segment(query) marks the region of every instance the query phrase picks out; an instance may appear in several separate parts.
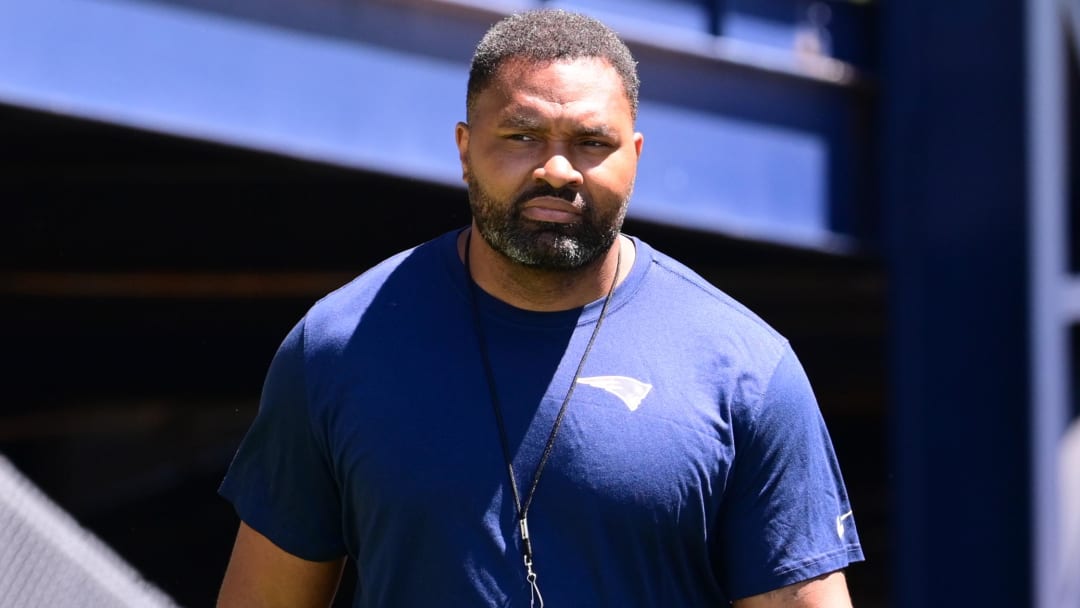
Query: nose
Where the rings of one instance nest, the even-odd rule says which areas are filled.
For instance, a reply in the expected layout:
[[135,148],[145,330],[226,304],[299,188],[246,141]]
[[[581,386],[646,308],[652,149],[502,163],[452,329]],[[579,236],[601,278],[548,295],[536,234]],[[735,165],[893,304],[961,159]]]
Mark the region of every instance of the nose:
[[534,170],[534,179],[545,181],[555,188],[561,188],[565,186],[580,186],[583,182],[583,175],[575,169],[573,165],[565,155],[559,154],[554,154],[540,167]]

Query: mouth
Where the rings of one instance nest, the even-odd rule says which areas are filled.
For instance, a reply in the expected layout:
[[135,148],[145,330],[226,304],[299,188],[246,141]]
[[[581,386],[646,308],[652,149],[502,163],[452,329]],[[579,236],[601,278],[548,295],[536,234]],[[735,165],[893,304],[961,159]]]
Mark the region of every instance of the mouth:
[[540,196],[527,201],[521,210],[521,216],[527,219],[541,222],[569,224],[581,221],[582,215],[582,208],[561,198],[549,196]]

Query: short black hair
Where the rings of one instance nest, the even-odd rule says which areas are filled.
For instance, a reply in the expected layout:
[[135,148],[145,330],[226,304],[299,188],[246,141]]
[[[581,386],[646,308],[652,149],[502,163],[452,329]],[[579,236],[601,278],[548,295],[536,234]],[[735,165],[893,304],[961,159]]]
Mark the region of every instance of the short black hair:
[[592,17],[559,9],[542,9],[509,15],[491,27],[478,44],[471,63],[466,98],[467,113],[471,114],[477,97],[490,83],[501,66],[509,60],[517,59],[540,63],[587,58],[599,58],[608,61],[621,78],[627,98],[630,104],[632,117],[636,118],[640,83],[635,61],[626,45],[612,29]]

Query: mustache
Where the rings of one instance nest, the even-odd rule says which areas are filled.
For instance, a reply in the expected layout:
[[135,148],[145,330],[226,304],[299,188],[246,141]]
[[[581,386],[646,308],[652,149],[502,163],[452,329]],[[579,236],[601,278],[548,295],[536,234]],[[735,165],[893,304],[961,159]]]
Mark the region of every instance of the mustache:
[[556,188],[546,183],[542,183],[534,186],[525,191],[517,197],[514,202],[514,208],[520,209],[527,201],[540,197],[549,197],[561,199],[573,204],[580,196],[579,192],[575,189],[566,187]]

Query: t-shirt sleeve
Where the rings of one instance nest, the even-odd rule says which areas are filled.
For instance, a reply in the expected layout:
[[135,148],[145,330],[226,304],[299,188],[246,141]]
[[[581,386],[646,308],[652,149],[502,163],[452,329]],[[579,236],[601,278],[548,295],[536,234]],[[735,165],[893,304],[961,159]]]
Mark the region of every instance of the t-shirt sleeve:
[[759,402],[736,414],[733,426],[735,437],[735,459],[729,477],[720,524],[720,576],[732,598],[749,597],[837,570],[863,558],[852,512],[832,444],[805,372],[792,351],[788,347],[771,377]]
[[242,442],[218,492],[231,502],[242,520],[284,550],[303,559],[318,561],[334,559],[345,553],[341,528],[341,501],[324,440],[316,431],[311,418],[305,379],[304,320],[287,335],[271,363],[264,385],[257,416]]

